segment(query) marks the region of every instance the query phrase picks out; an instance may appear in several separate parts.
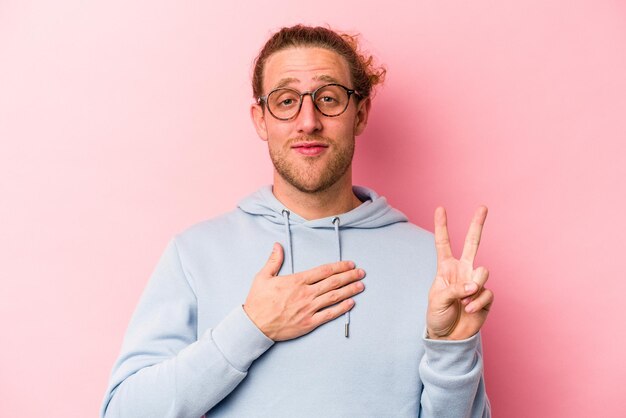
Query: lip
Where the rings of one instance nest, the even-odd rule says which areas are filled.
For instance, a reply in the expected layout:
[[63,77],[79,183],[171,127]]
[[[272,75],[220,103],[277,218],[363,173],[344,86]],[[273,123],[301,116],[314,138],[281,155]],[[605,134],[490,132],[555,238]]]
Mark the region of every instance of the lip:
[[309,156],[315,156],[320,154],[324,152],[328,148],[327,144],[321,142],[311,141],[304,141],[295,143],[290,147],[297,152],[304,155]]

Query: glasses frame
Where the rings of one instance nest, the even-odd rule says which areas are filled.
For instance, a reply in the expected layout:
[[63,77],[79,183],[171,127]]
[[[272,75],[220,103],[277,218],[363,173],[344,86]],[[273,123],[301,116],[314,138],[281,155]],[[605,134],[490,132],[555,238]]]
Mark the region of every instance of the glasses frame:
[[[284,87],[280,87],[273,90],[264,96],[258,97],[257,102],[265,106],[270,114],[276,119],[283,121],[288,121],[296,118],[299,114],[303,103],[304,97],[308,95],[311,96],[312,102],[316,110],[326,117],[337,117],[344,113],[349,105],[351,96],[354,95],[360,98],[364,97],[359,92],[353,89],[350,89],[338,83],[330,83],[321,86],[312,91],[300,92],[292,88]],[[344,108],[340,113],[333,115],[329,115],[320,110],[316,102],[315,96],[319,90],[331,86],[338,86],[345,90],[348,95],[348,99]],[[267,101],[267,100],[270,95],[279,90],[288,90],[296,93],[299,97],[299,105],[295,114],[288,118],[282,118],[275,115],[272,111]]]

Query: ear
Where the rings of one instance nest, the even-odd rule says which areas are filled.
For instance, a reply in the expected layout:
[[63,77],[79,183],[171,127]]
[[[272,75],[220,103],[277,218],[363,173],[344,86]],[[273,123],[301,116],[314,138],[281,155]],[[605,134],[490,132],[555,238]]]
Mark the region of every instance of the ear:
[[371,100],[368,96],[368,98],[361,100],[358,105],[355,119],[354,132],[355,136],[360,135],[365,129],[367,125],[368,119],[369,114],[371,106]]
[[265,115],[264,108],[260,104],[256,103],[251,106],[251,117],[256,130],[258,135],[263,141],[267,141],[268,137],[267,133],[267,129],[265,119]]

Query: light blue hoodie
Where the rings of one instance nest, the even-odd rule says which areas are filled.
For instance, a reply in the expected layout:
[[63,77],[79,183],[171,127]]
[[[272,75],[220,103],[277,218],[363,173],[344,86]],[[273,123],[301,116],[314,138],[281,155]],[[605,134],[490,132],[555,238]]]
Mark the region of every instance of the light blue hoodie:
[[[170,241],[150,280],[129,325],[118,361],[115,365],[101,412],[105,417],[247,417],[487,417],[491,415],[483,380],[483,366],[479,334],[465,341],[433,341],[424,338],[427,295],[436,271],[436,255],[432,234],[408,222],[406,217],[373,191],[360,186],[353,189],[363,204],[346,214],[309,221],[286,209],[274,196],[269,185],[243,200],[235,211],[191,227]],[[242,309],[252,281],[266,261],[274,242],[281,242],[286,257],[279,275],[297,272],[341,259],[351,260],[366,271],[365,291],[354,297],[356,304],[350,314],[350,338],[344,338],[345,317],[340,317],[299,338],[274,344],[253,324]]]

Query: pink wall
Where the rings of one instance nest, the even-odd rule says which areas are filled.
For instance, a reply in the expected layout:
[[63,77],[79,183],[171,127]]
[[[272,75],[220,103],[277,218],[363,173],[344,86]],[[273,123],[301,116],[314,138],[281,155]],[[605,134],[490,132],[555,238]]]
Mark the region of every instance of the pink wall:
[[496,303],[484,332],[487,384],[496,417],[626,417],[623,382],[626,375],[623,254],[626,138],[626,5],[617,1],[386,1],[364,6],[362,1],[318,1],[306,7],[295,2],[221,2],[85,1],[42,2],[4,0],[0,2],[0,324],[0,417],[83,417],[96,415],[127,322],[139,295],[170,236],[193,223],[232,208],[239,198],[272,179],[264,143],[257,139],[248,118],[250,63],[271,29],[301,21],[363,32],[370,49],[389,67],[388,83],[378,94],[368,132],[358,140],[356,181],[376,188],[416,222],[430,229],[434,206],[447,205],[457,250],[474,207],[485,202],[491,209],[478,261],[490,267]]

